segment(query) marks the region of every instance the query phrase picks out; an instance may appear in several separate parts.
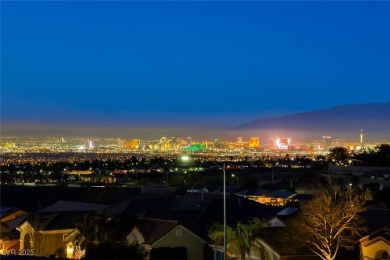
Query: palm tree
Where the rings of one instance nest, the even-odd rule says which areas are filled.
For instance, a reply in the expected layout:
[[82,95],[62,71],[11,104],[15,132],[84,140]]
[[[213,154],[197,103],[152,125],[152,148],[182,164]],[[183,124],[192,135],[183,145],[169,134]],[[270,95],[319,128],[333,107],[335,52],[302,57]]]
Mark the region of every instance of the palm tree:
[[250,223],[250,234],[251,234],[250,238],[252,242],[251,244],[253,249],[255,250],[255,255],[259,255],[259,259],[268,259],[269,257],[263,245],[264,244],[262,244],[258,242],[258,238],[261,237],[261,234],[264,228],[269,226],[269,222],[268,221],[264,219],[254,218]]
[[[256,238],[261,234],[261,230],[269,223],[265,220],[256,218],[247,224],[243,224],[239,222],[234,229],[228,225],[226,228],[226,232],[228,248],[228,253],[236,255],[240,255],[241,260],[245,260],[246,254],[250,254],[252,250],[258,251],[255,253],[260,256],[260,259],[265,259],[265,255],[264,248],[258,243],[256,243]],[[217,223],[212,225],[209,231],[209,237],[214,240],[215,245],[223,245],[223,238],[224,240],[223,231],[223,224]]]
[[239,255],[240,255],[241,259],[245,259],[246,254],[250,254],[251,248],[251,243],[250,238],[251,228],[249,224],[246,224],[238,223],[235,229],[234,230],[232,238],[230,242],[229,248],[234,254]]
[[[224,242],[224,228],[223,224],[218,223],[214,223],[210,228],[208,232],[208,236],[213,240],[215,245],[223,246]],[[230,226],[226,226],[226,233],[227,241],[231,241],[234,235],[234,231]]]

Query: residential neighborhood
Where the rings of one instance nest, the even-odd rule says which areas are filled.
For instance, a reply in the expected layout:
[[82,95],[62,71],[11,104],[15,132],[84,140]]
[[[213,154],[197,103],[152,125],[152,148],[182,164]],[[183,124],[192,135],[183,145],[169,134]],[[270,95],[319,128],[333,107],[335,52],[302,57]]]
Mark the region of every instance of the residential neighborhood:
[[[1,208],[2,237],[1,242],[1,255],[16,255],[48,257],[67,259],[80,259],[86,256],[87,243],[97,243],[110,240],[129,245],[138,244],[145,251],[146,258],[159,259],[153,252],[159,248],[168,248],[189,260],[206,259],[223,259],[223,248],[209,237],[209,230],[214,223],[223,223],[223,197],[219,190],[203,193],[197,192],[171,198],[139,198],[112,205],[107,205],[73,201],[59,201],[34,212],[27,212],[18,208]],[[299,212],[300,204],[312,196],[305,196],[303,200],[297,198],[299,194],[291,194],[287,197],[285,192],[265,191],[243,191],[227,194],[227,225],[233,227],[239,223],[248,223],[254,219],[264,220],[264,227],[255,242],[264,249],[265,259],[319,259],[315,254],[303,246],[299,249],[291,251],[280,236],[282,230],[287,228],[289,221]],[[345,251],[338,254],[337,259],[383,259],[389,249],[389,239],[390,209],[369,208],[364,213],[365,220],[369,228],[364,236],[359,240],[360,246],[353,251]],[[251,250],[245,254],[245,259],[261,259],[255,251]],[[241,258],[230,251],[228,246],[228,259]],[[281,203],[268,203],[278,199],[287,201]],[[255,200],[252,196],[262,196],[263,200]]]
[[[256,161],[231,157],[227,159],[228,165],[245,165],[245,167],[207,167],[212,161],[204,162],[207,155],[192,154],[194,160],[183,163],[180,159],[151,158],[148,164],[134,156],[129,160],[106,163],[95,160],[92,164],[104,165],[106,174],[96,170],[86,173],[82,170],[91,165],[89,161],[71,163],[76,174],[63,174],[69,163],[4,165],[1,170],[2,177],[12,175],[12,170],[19,172],[32,171],[40,169],[54,169],[44,177],[56,183],[28,185],[13,183],[2,183],[0,254],[4,257],[40,257],[64,259],[98,259],[106,257],[155,260],[160,259],[216,260],[231,259],[386,259],[390,251],[389,235],[390,213],[388,175],[385,157],[388,146],[382,145],[379,149],[384,167],[370,171],[365,167],[342,165],[342,171],[336,168],[351,159],[336,156],[336,148],[330,152],[327,162],[323,159],[306,159],[307,168],[290,167],[301,160],[264,158]],[[141,163],[144,172],[134,172],[122,169],[125,164],[139,168]],[[37,174],[16,173],[17,179],[27,180]],[[111,179],[120,180],[121,185],[108,185]],[[157,166],[165,171],[150,172]],[[79,176],[78,181],[71,179],[73,175]],[[356,154],[354,158],[359,158],[364,155]]]

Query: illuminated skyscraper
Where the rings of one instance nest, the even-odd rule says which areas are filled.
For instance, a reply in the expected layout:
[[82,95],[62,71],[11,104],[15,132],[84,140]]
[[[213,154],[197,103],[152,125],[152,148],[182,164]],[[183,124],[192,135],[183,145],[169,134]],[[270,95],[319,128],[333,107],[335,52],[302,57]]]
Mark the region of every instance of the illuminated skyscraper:
[[331,136],[322,136],[323,142],[324,150],[329,149],[327,148],[331,147],[331,140],[332,142]]
[[278,149],[284,150],[288,150],[289,146],[291,141],[290,138],[276,138],[275,141],[275,147]]
[[131,139],[127,140],[124,140],[124,148],[134,150],[139,149],[140,145],[140,140],[138,139]]
[[118,144],[118,148],[120,149],[124,149],[125,147],[125,140],[122,140],[118,138],[117,142]]
[[159,145],[160,145],[159,149],[160,147],[160,150],[167,150],[169,147],[169,143],[167,137],[161,137],[160,140]]
[[271,150],[275,149],[275,143],[274,138],[270,138],[269,149]]
[[250,148],[254,148],[256,149],[260,147],[259,137],[250,137],[249,146]]
[[237,137],[236,148],[239,150],[243,149],[243,137]]
[[222,147],[222,141],[218,139],[214,139],[214,147],[218,149],[221,149]]
[[360,143],[363,143],[363,139],[364,135],[363,136],[363,131],[361,128],[360,137]]
[[192,144],[192,138],[191,137],[187,137],[187,147],[190,147]]

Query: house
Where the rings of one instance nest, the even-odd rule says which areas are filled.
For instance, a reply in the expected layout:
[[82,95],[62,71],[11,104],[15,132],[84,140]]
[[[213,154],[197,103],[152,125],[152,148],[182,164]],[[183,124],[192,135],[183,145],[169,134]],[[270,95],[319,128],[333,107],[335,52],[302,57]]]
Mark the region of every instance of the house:
[[289,191],[281,190],[277,190],[266,194],[265,197],[261,198],[259,199],[261,200],[255,200],[258,202],[269,205],[278,206],[283,206],[292,201],[297,201],[291,198],[295,196],[295,193]]
[[364,214],[365,224],[368,229],[368,234],[359,240],[360,244],[360,253],[361,259],[367,260],[370,259],[390,259],[390,209],[369,208]]
[[95,211],[102,210],[108,207],[109,205],[91,203],[70,201],[60,200],[38,211],[41,213],[56,212],[82,212]]
[[235,195],[250,199],[255,200],[258,198],[262,197],[266,197],[264,196],[272,191],[273,190],[268,189],[254,188],[249,188],[251,189],[246,189],[235,193]]
[[287,207],[285,208],[276,214],[276,216],[272,218],[268,221],[270,227],[286,227],[286,220],[287,220],[296,214],[299,210],[299,208],[293,207]]
[[75,213],[62,212],[57,213],[39,213],[31,215],[17,228],[20,232],[20,243],[19,248],[25,252],[29,251],[36,256],[56,256],[60,257],[73,258],[73,254],[76,246],[77,246],[82,242],[83,238],[78,230],[74,221],[75,217]]
[[295,202],[299,200],[295,198],[294,198],[297,194],[292,192],[283,190],[279,190],[273,191],[268,189],[252,188],[235,193],[235,195],[250,199],[262,204],[277,206],[283,206],[290,202]]
[[359,240],[360,244],[361,254],[361,259],[365,260],[378,259],[390,259],[390,227],[385,227],[375,231],[364,237]]
[[19,243],[20,234],[18,229],[17,231],[17,227],[26,220],[27,216],[27,215],[23,216],[17,217],[16,218],[3,222],[1,222],[0,243],[0,255],[4,255],[9,254],[13,252],[19,252],[20,246],[20,241]]
[[22,216],[29,214],[25,211],[19,208],[12,208],[4,207],[0,207],[0,216],[1,222],[5,222],[12,219]]
[[1,228],[0,237],[0,255],[4,255],[8,253],[17,252],[19,251],[19,236],[20,238],[19,232],[16,228],[23,222],[26,220],[28,213],[22,209],[16,208],[0,207]]
[[73,258],[73,254],[78,247],[85,240],[76,226],[76,221],[77,217],[86,212],[97,211],[103,210],[109,206],[108,205],[60,200],[46,207],[31,215],[16,228],[20,233],[19,240],[20,238],[19,249],[22,250],[30,250],[36,256],[51,256]]
[[[144,215],[145,218],[163,219],[177,222],[208,243],[209,245],[204,248],[203,253],[203,259],[218,259],[222,254],[222,247],[217,245],[213,245],[208,235],[208,231],[214,223],[223,223],[223,197],[219,195],[207,193],[202,194],[198,193],[192,193],[175,199],[166,210],[162,210],[153,212],[146,212]],[[227,224],[234,227],[238,222],[247,223],[255,218],[269,220],[284,208],[257,203],[248,199],[233,195],[229,195],[226,202],[227,216]]]
[[155,248],[161,248],[165,247],[176,248],[184,247],[186,249],[187,259],[190,260],[194,260],[203,259],[203,250],[206,244],[204,240],[176,221],[156,219],[142,219],[142,223],[135,226],[127,236],[126,239],[128,244],[137,243],[141,245],[149,252]]

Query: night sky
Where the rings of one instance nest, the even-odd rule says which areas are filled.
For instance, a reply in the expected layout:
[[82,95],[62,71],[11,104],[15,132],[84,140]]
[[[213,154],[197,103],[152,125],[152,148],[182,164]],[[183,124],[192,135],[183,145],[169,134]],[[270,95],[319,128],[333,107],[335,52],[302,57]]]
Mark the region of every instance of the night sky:
[[78,129],[94,126],[94,130],[115,128],[130,133],[132,128],[158,136],[157,129],[167,128],[178,129],[202,125],[202,129],[237,125],[258,118],[327,108],[338,105],[390,101],[390,1],[365,2],[359,1],[253,1],[245,2],[231,1],[199,2],[177,1],[168,2],[137,1],[99,2],[87,1],[45,1],[37,2],[1,1],[1,129],[8,133],[14,129],[33,130],[51,128]]

